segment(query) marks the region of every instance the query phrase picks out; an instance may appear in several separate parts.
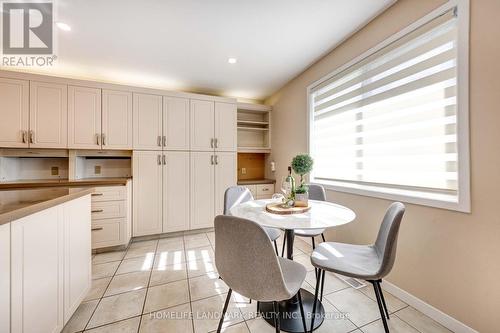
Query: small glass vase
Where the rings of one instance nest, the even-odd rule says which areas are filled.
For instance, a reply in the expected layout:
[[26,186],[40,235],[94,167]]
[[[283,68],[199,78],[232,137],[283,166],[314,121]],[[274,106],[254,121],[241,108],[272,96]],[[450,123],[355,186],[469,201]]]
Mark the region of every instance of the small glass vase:
[[298,207],[308,207],[308,192],[304,192],[306,193],[295,193],[295,206]]

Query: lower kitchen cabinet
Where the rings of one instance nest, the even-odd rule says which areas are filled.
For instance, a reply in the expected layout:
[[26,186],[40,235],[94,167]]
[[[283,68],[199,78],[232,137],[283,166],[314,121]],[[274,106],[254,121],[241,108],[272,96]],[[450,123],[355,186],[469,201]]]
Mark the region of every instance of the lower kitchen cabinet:
[[134,151],[133,160],[133,188],[134,192],[133,219],[133,236],[142,236],[189,229],[189,176],[190,172],[189,163],[190,152],[172,151]]
[[10,258],[10,223],[0,225],[0,332],[10,332],[10,287],[11,278],[10,269],[11,265]]
[[88,195],[63,204],[50,208],[11,222],[11,290],[10,294],[11,332],[15,333],[20,332],[26,333],[33,332],[57,332],[61,331],[89,290],[91,282],[90,213],[90,196]]

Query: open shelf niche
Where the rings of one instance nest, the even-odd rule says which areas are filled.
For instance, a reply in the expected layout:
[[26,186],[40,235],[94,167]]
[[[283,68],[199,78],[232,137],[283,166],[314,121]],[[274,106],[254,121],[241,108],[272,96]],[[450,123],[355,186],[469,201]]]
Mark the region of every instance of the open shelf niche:
[[238,148],[238,152],[257,153],[269,153],[271,150],[271,107],[266,105],[246,103],[238,103],[237,118]]
[[127,177],[132,177],[132,151],[121,151],[83,150],[72,150],[70,153],[70,179],[83,179]]

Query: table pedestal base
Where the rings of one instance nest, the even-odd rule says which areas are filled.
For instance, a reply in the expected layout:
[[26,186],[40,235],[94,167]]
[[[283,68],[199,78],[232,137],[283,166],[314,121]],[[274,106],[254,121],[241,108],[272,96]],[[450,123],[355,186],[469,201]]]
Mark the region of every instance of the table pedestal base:
[[[304,332],[303,324],[299,304],[296,296],[291,299],[279,302],[280,320],[280,330],[288,332]],[[314,295],[305,289],[301,289],[301,293],[304,311],[306,318],[306,325],[308,332],[310,329],[312,314],[312,309],[314,302]],[[263,319],[265,319],[268,323],[274,327],[274,319],[273,306],[272,302],[260,302],[260,311]],[[316,313],[314,327],[315,330],[321,325],[324,319],[324,309],[319,299],[316,308]]]

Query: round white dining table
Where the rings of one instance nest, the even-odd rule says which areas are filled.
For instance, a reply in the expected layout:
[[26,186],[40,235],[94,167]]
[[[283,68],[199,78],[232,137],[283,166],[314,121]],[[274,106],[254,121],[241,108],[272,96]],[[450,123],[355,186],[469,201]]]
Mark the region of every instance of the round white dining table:
[[[265,227],[278,228],[285,231],[285,235],[287,251],[287,258],[293,261],[293,254],[294,234],[297,229],[301,230],[330,228],[346,224],[354,220],[356,216],[354,212],[348,208],[334,203],[323,201],[309,200],[310,210],[304,213],[282,215],[271,213],[266,210],[266,205],[270,203],[276,202],[276,200],[268,199],[270,200],[254,200],[245,202],[235,206],[230,209],[230,215],[247,219],[255,222]],[[280,302],[280,329],[287,332],[303,332],[303,324],[298,303],[298,299],[295,295],[293,298]],[[314,295],[305,289],[300,289],[304,311],[307,319],[308,324],[312,315],[312,309],[314,302]],[[274,326],[274,317],[273,302],[260,302],[258,309],[261,313],[263,318],[270,324]],[[316,329],[322,324],[324,317],[324,309],[319,299],[316,307],[314,329]]]

